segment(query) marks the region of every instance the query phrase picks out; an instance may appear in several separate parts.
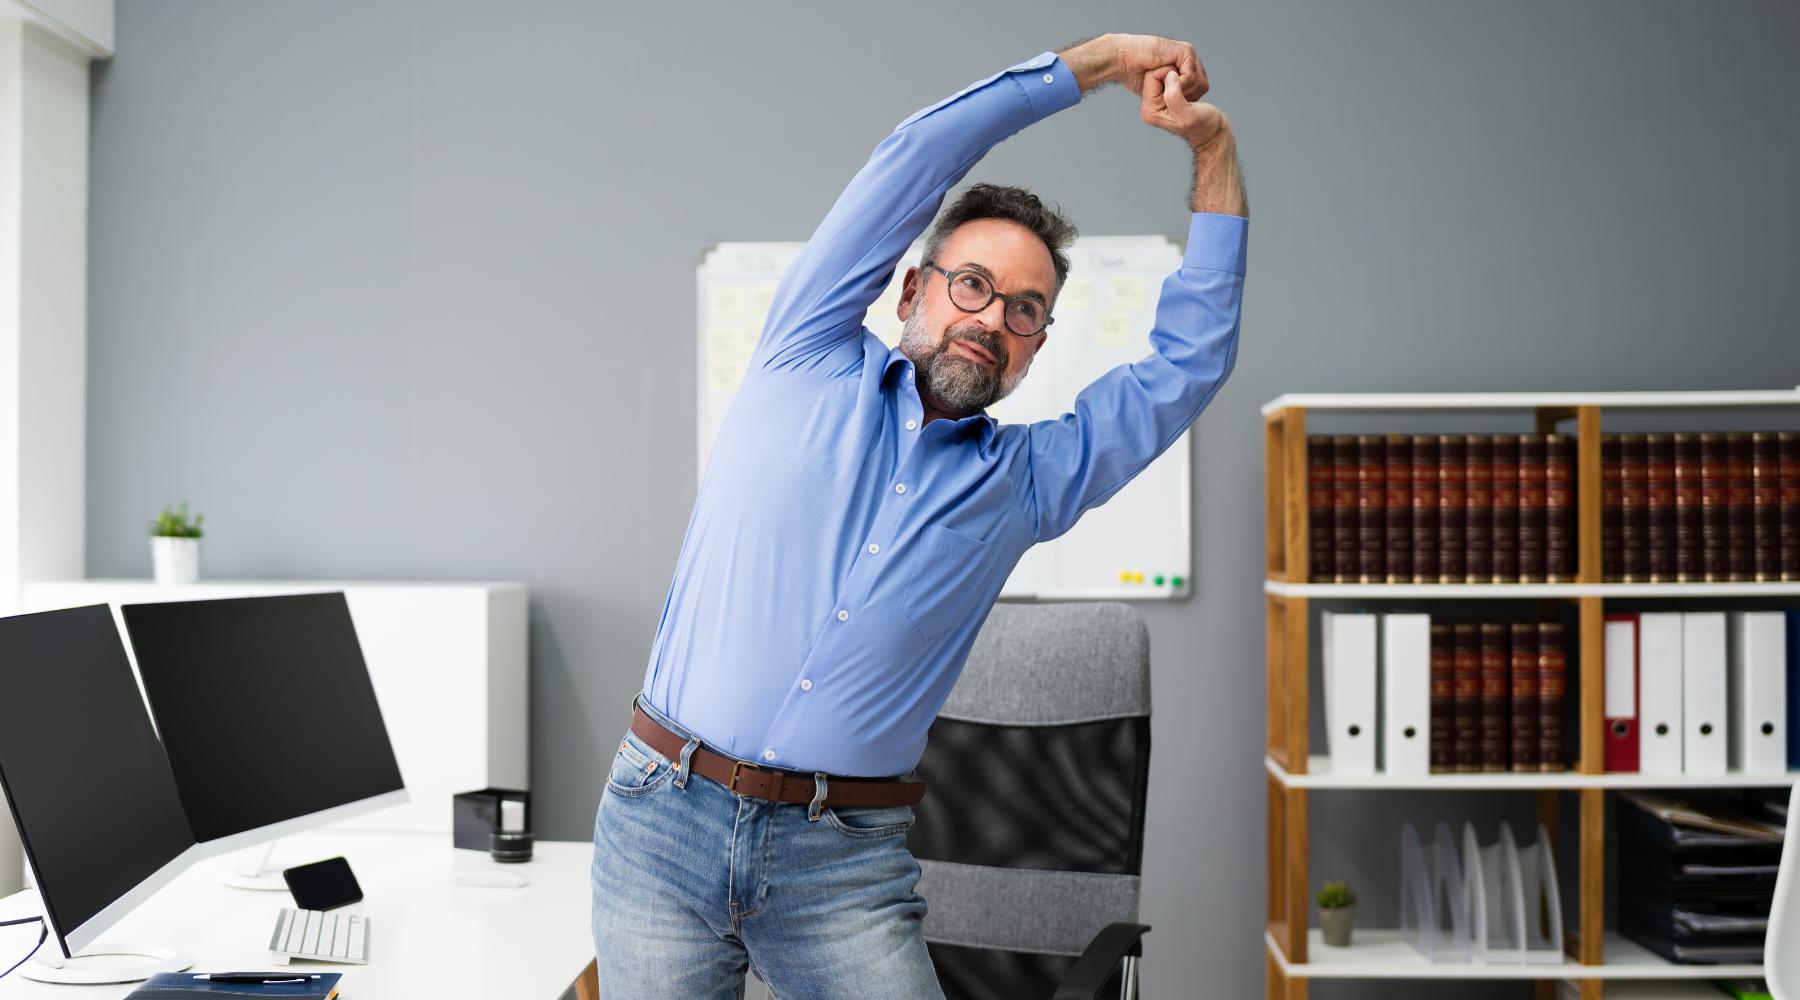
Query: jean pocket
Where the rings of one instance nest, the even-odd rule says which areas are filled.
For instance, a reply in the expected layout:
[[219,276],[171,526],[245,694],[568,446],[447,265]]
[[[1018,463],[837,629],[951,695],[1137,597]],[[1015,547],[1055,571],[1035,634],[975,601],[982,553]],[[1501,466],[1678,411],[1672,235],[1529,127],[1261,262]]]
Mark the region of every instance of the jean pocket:
[[671,761],[651,749],[633,734],[628,733],[621,742],[610,769],[606,784],[607,790],[617,795],[631,797],[643,795],[662,785],[673,772]]
[[913,824],[915,816],[912,807],[907,805],[892,806],[849,806],[829,807],[824,810],[824,815],[833,828],[847,836],[858,838],[878,838],[904,834]]
[[969,618],[973,610],[969,602],[970,581],[978,577],[988,554],[989,543],[940,525],[928,525],[920,534],[921,551],[913,554],[913,569],[902,603],[903,610],[927,642],[933,640]]

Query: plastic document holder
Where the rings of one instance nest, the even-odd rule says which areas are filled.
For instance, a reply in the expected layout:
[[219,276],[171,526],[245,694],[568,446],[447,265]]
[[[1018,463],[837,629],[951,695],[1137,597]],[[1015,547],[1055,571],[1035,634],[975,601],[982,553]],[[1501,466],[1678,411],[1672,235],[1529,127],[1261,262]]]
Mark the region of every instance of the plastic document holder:
[[1543,825],[1539,823],[1535,842],[1520,851],[1520,868],[1525,908],[1525,935],[1523,961],[1530,963],[1561,963],[1564,959],[1564,939],[1561,900],[1550,837]]
[[1423,847],[1413,824],[1407,821],[1401,829],[1401,892],[1400,921],[1402,938],[1432,963],[1458,963],[1470,960],[1471,926],[1466,900],[1466,885],[1455,841],[1447,824],[1441,822],[1437,825],[1429,854]]
[[1463,830],[1464,871],[1467,903],[1472,918],[1471,959],[1484,961],[1517,962],[1523,950],[1524,908],[1517,849],[1509,827],[1502,825],[1499,840],[1484,848],[1479,845],[1473,824],[1465,823]]
[[1401,937],[1433,963],[1476,962],[1491,964],[1559,964],[1564,961],[1561,901],[1548,832],[1539,824],[1536,841],[1520,849],[1509,826],[1502,823],[1496,841],[1483,847],[1472,824],[1464,823],[1459,852],[1454,849],[1447,825],[1439,823],[1429,854],[1421,847],[1415,828],[1408,822],[1401,830]]
[[1472,824],[1464,824],[1464,865],[1472,923],[1472,957],[1489,962],[1517,964],[1560,963],[1564,960],[1561,905],[1554,862],[1546,830],[1539,824],[1535,842],[1519,849],[1509,825],[1502,824],[1497,842],[1481,848]]

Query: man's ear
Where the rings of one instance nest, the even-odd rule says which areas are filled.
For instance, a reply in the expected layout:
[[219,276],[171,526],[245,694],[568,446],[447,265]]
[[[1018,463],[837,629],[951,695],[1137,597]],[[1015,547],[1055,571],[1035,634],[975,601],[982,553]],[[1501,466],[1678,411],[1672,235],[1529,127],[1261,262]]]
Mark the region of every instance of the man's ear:
[[1049,340],[1049,329],[1045,328],[1038,337],[1032,351],[1032,357],[1035,357],[1037,353],[1043,349]]
[[921,289],[920,275],[922,273],[918,267],[914,266],[908,268],[903,279],[903,285],[897,304],[897,317],[903,322],[907,321],[918,303]]

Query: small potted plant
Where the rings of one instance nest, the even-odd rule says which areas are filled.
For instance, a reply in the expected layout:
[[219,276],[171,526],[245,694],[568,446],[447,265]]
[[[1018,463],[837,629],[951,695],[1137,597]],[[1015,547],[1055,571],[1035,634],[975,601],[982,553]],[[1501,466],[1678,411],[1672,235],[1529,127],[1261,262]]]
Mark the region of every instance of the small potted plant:
[[199,556],[203,514],[195,516],[189,521],[187,502],[183,501],[176,509],[165,508],[151,524],[151,541],[155,582],[159,584],[195,583],[199,574]]
[[1319,909],[1324,943],[1329,946],[1344,947],[1350,945],[1356,899],[1345,881],[1326,881],[1315,897]]

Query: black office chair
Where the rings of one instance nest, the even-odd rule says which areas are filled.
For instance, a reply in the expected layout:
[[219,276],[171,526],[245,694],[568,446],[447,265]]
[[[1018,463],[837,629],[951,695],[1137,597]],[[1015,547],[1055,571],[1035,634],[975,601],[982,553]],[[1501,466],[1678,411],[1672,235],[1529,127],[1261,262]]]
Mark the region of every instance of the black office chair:
[[923,870],[919,891],[929,903],[923,930],[947,1000],[1091,1000],[1100,996],[1136,998],[1140,937],[1151,929],[1137,922],[1150,740],[1148,631],[1139,613],[1122,603],[1002,604],[993,607],[953,692],[933,726],[918,771],[929,784],[907,841]]

